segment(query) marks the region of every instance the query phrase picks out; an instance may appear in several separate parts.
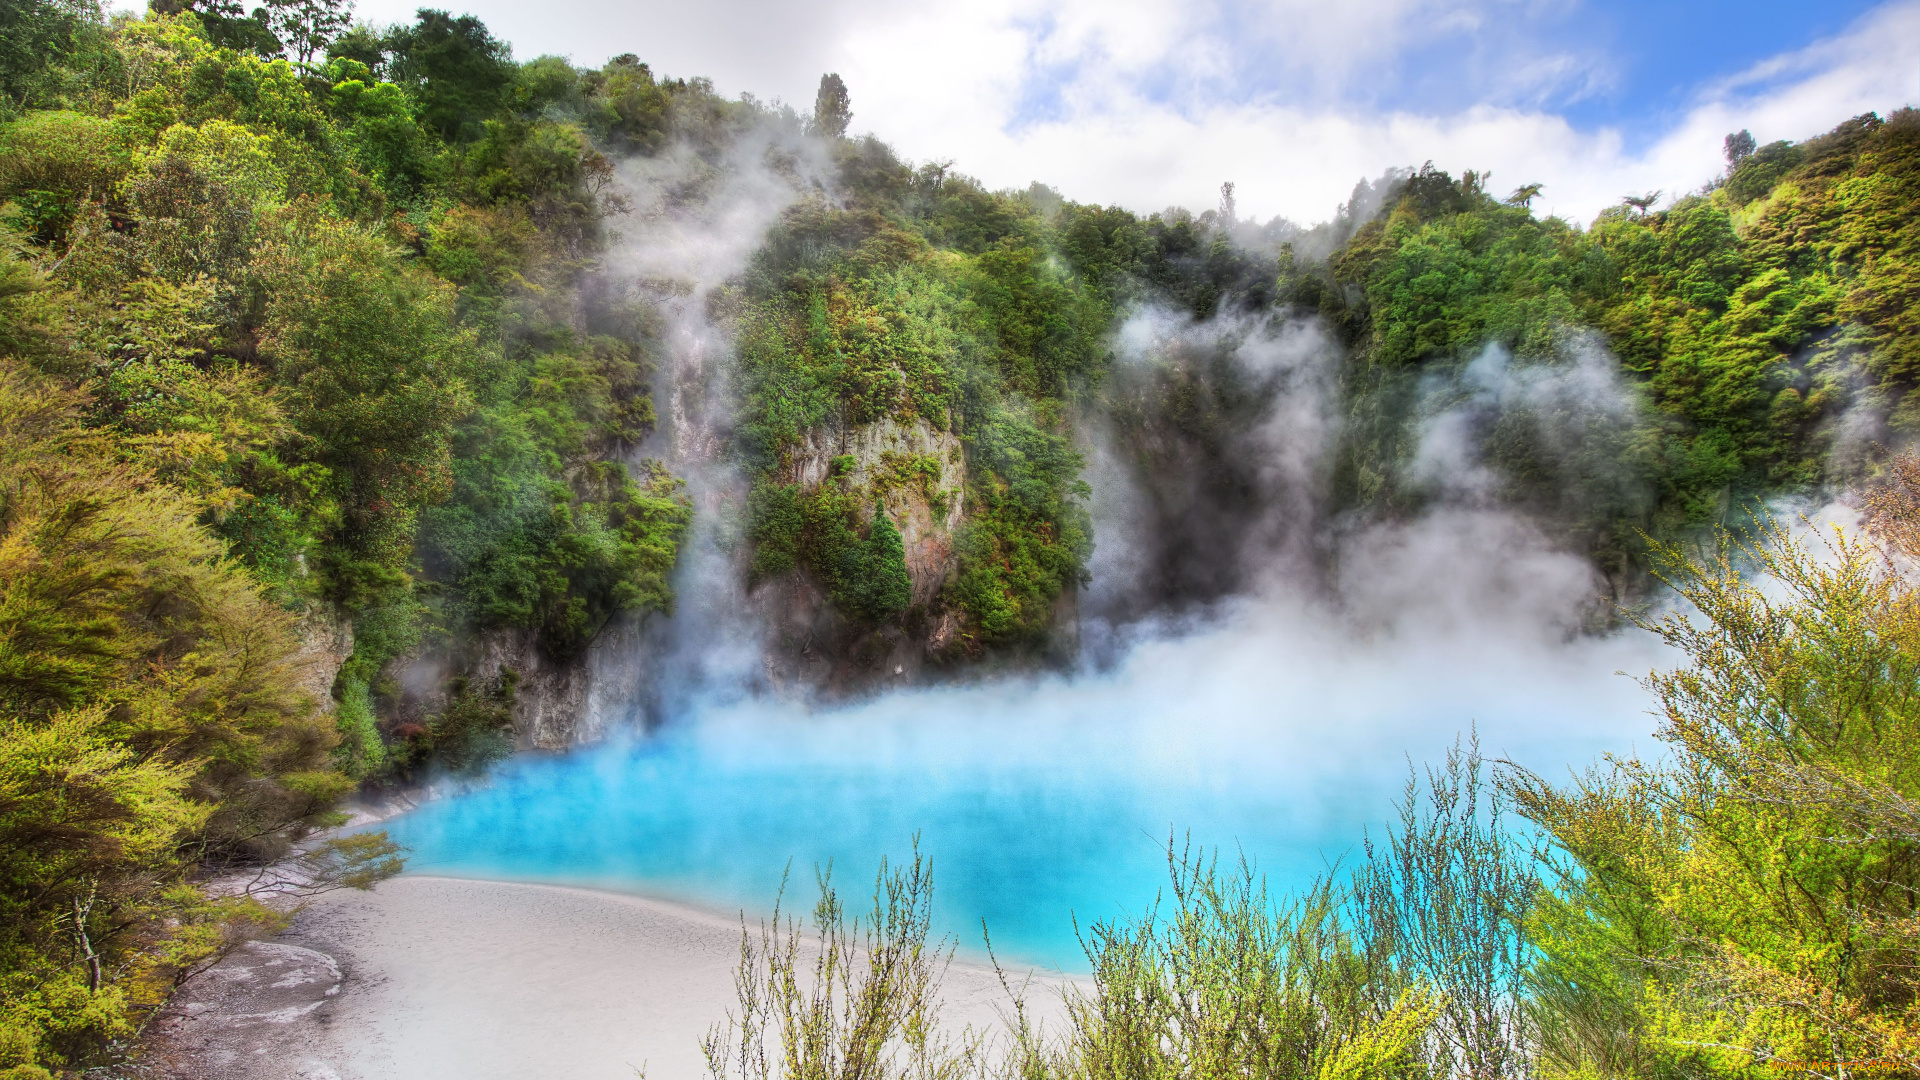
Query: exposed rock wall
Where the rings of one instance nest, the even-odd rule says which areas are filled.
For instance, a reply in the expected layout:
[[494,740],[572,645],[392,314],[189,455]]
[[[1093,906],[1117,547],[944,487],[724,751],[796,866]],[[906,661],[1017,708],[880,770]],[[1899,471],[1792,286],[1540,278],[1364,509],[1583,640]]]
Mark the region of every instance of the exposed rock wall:
[[533,630],[513,629],[490,633],[482,640],[478,656],[471,669],[471,677],[488,684],[498,680],[508,668],[519,676],[512,713],[517,749],[559,750],[598,738],[589,704],[590,673],[585,662],[556,663],[540,651]]
[[768,627],[768,673],[776,684],[835,692],[910,680],[929,663],[939,661],[956,640],[960,619],[944,602],[944,589],[958,569],[953,535],[963,519],[966,474],[963,447],[957,435],[919,419],[906,422],[890,419],[847,429],[816,429],[789,455],[782,478],[810,492],[833,479],[860,495],[865,515],[878,503],[900,531],[911,589],[909,610],[901,625],[876,628],[855,625],[838,614],[817,582],[802,570],[761,584],[754,595]]
[[427,648],[397,659],[389,670],[398,685],[398,695],[388,708],[389,721],[402,733],[411,725],[427,724],[450,705],[450,690],[455,676],[464,678],[477,690],[492,690],[509,670],[517,676],[512,714],[515,749],[562,750],[601,736],[590,697],[593,673],[582,658],[557,663],[539,649],[535,630],[511,628],[489,631],[454,654]]
[[316,950],[279,942],[253,941],[244,944],[175,993],[144,1033],[141,1075],[177,1080],[339,1080],[340,1074],[316,1044],[325,1033],[331,1010],[336,1009],[344,972],[333,956]]
[[299,673],[296,685],[311,698],[321,713],[332,713],[337,706],[331,692],[341,669],[352,654],[354,647],[354,635],[351,621],[333,610],[316,607],[308,611],[297,623],[299,645],[291,661]]
[[[748,679],[776,692],[834,697],[947,676],[959,657],[964,615],[947,603],[947,588],[960,569],[954,539],[963,523],[967,491],[964,446],[957,434],[922,420],[885,420],[857,427],[815,429],[788,455],[777,479],[812,492],[829,483],[844,485],[865,518],[881,507],[900,532],[909,584],[909,608],[902,617],[877,626],[849,618],[837,610],[820,581],[803,569],[758,582],[745,600],[744,621],[754,626],[763,667]],[[446,708],[449,679],[460,674],[479,687],[495,686],[508,669],[518,676],[512,715],[517,749],[560,751],[657,715],[661,703],[649,691],[689,659],[661,637],[658,617],[617,620],[604,630],[588,654],[559,663],[542,653],[532,630],[508,629],[488,632],[453,656],[420,654],[397,662],[394,672],[403,690],[396,712],[401,723],[423,723]],[[1055,635],[1047,650],[1009,661],[1050,663],[1074,649],[1077,595],[1071,589],[1054,604]],[[702,511],[726,515],[739,508],[720,504]],[[745,575],[744,560],[735,560],[730,571]]]
[[[789,454],[778,478],[810,492],[833,482],[855,494],[863,516],[881,506],[900,532],[910,589],[910,608],[899,621],[873,627],[838,613],[819,581],[803,570],[758,583],[747,600],[747,620],[759,627],[766,688],[808,695],[858,693],[926,678],[952,657],[964,628],[961,614],[946,604],[946,589],[959,570],[954,536],[963,523],[967,477],[963,445],[957,434],[923,421],[884,420],[859,427],[817,429]],[[532,630],[510,629],[489,632],[454,656],[421,654],[395,663],[402,699],[396,711],[403,722],[424,722],[445,708],[450,676],[462,675],[478,686],[494,686],[508,669],[518,676],[512,716],[517,749],[557,750],[596,740],[627,723],[643,723],[652,712],[646,687],[673,673],[661,667],[686,661],[664,651],[649,620],[620,620],[606,629],[589,654],[559,663],[542,653]],[[1055,619],[1070,647],[1075,597],[1070,593],[1056,602]],[[732,513],[733,507],[714,507],[706,512]]]
[[956,435],[917,419],[904,424],[892,418],[842,431],[814,430],[788,460],[787,479],[810,491],[833,475],[835,459],[852,458],[852,468],[847,473],[849,486],[880,499],[901,532],[915,606],[934,604],[956,565],[952,537],[963,517],[965,468],[962,444]]

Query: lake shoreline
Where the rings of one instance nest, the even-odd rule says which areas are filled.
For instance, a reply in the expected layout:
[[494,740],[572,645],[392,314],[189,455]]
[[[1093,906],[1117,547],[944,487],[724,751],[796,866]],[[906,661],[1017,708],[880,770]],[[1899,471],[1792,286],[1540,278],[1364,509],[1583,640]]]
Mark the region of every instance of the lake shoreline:
[[[150,1029],[148,1064],[160,1075],[211,1080],[517,1080],[531,1074],[565,1076],[572,1080],[630,1080],[642,1069],[651,1080],[690,1080],[707,1075],[698,1040],[736,1006],[733,979],[741,941],[741,919],[677,902],[628,893],[555,885],[409,874],[367,891],[329,894],[306,907],[279,938],[246,946],[180,991]],[[946,1020],[954,1026],[994,1027],[1010,1003],[991,968],[955,961],[945,982]],[[1029,1002],[1044,1015],[1057,1015],[1060,977],[1036,972]]]

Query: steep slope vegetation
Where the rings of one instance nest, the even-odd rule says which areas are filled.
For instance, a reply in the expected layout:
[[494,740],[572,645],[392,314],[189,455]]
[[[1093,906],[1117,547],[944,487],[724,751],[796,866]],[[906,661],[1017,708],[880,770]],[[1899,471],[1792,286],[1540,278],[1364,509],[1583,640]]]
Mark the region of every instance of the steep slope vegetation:
[[1344,499],[1359,505],[1404,505],[1420,495],[1403,466],[1420,377],[1498,345],[1524,363],[1551,363],[1593,336],[1619,359],[1641,404],[1638,419],[1611,444],[1544,448],[1526,427],[1494,421],[1485,432],[1487,451],[1505,478],[1504,497],[1555,518],[1596,551],[1620,560],[1638,552],[1631,529],[1664,536],[1722,520],[1744,501],[1857,477],[1875,439],[1902,438],[1913,429],[1912,374],[1916,165],[1920,165],[1920,114],[1904,109],[1887,120],[1863,115],[1799,146],[1780,143],[1734,161],[1727,179],[1656,212],[1628,201],[1584,229],[1527,212],[1530,188],[1496,201],[1471,173],[1460,182],[1430,169],[1394,180],[1395,197],[1324,262],[1290,268],[1283,291],[1336,324],[1353,349],[1348,394],[1352,433],[1341,477]]

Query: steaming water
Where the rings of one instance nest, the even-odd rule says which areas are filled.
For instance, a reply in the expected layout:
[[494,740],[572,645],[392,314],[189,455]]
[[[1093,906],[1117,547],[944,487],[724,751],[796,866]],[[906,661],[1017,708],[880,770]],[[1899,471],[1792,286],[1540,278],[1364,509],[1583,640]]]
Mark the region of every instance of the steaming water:
[[1644,637],[1552,644],[1478,627],[1464,641],[1427,629],[1357,639],[1332,622],[1263,610],[1207,633],[1142,646],[1113,674],[893,694],[858,708],[814,713],[762,699],[695,705],[654,736],[557,757],[517,760],[483,787],[434,802],[393,825],[416,871],[588,885],[662,895],[752,917],[767,911],[790,865],[793,899],[810,905],[813,867],[829,863],[848,892],[863,897],[881,857],[907,854],[916,833],[935,866],[937,920],[966,949],[979,947],[983,918],[1001,955],[1072,970],[1084,966],[1074,929],[1096,919],[1139,914],[1163,885],[1169,834],[1248,855],[1278,888],[1300,886],[1356,848],[1363,829],[1383,824],[1411,762],[1436,761],[1459,732],[1476,725],[1485,751],[1550,771],[1643,741],[1650,724],[1642,691],[1616,669],[1646,669],[1655,659]]
[[[1140,914],[1165,881],[1168,837],[1245,853],[1279,889],[1301,886],[1339,861],[1385,819],[1411,764],[1436,760],[1460,733],[1477,726],[1485,751],[1552,772],[1631,745],[1651,728],[1642,691],[1616,671],[1644,672],[1661,660],[1644,634],[1597,639],[1569,633],[1596,584],[1592,570],[1493,505],[1460,410],[1438,414],[1423,436],[1419,455],[1445,499],[1426,519],[1342,537],[1336,568],[1302,572],[1315,539],[1331,529],[1318,493],[1339,412],[1333,391],[1337,348],[1314,322],[1222,319],[1197,324],[1182,312],[1140,310],[1115,335],[1119,379],[1180,357],[1226,353],[1271,405],[1240,437],[1233,457],[1255,465],[1235,507],[1194,505],[1150,523],[1116,453],[1096,453],[1094,593],[1081,597],[1105,672],[937,690],[900,690],[858,707],[818,712],[767,696],[758,626],[724,525],[742,482],[728,462],[727,328],[709,320],[711,290],[740,272],[770,225],[804,190],[831,190],[825,153],[790,125],[757,128],[715,160],[685,150],[626,163],[623,180],[641,212],[626,224],[619,271],[653,291],[662,323],[661,430],[645,450],[687,479],[700,512],[679,566],[675,616],[610,634],[592,659],[593,705],[584,730],[635,730],[644,715],[656,733],[558,757],[516,759],[482,786],[435,801],[390,826],[417,871],[592,885],[661,894],[751,916],[767,912],[789,866],[796,903],[810,905],[813,867],[830,863],[850,896],[862,894],[882,857],[908,854],[916,836],[935,867],[937,921],[966,948],[978,946],[984,919],[1001,954],[1071,969],[1082,965],[1075,924]],[[1536,407],[1550,437],[1553,417],[1622,416],[1629,403],[1610,357],[1518,375],[1491,349],[1454,396],[1473,406],[1512,395]],[[1122,624],[1153,608],[1139,568],[1170,526],[1188,531],[1202,559],[1232,561],[1245,595],[1184,632]]]

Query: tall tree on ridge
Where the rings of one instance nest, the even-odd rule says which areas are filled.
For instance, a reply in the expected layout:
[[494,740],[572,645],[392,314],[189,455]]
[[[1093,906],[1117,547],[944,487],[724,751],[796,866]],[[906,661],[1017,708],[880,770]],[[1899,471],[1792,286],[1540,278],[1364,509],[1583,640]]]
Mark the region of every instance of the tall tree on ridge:
[[420,8],[415,25],[393,29],[387,39],[390,79],[413,88],[418,97],[420,123],[450,140],[478,138],[482,124],[502,107],[514,70],[508,45],[493,38],[483,22],[469,15],[454,17],[443,10]]
[[207,36],[215,45],[270,59],[284,52],[284,44],[274,33],[272,27],[273,14],[268,7],[257,4],[250,9],[242,0],[150,0],[149,10],[170,16],[189,11],[198,18]]
[[844,137],[851,119],[850,100],[846,85],[837,73],[830,73],[822,76],[817,93],[813,119],[813,127],[816,133],[833,138]]
[[1758,143],[1749,130],[1743,129],[1726,136],[1723,146],[1726,159],[1730,168],[1736,167],[1755,152]]
[[311,71],[315,57],[325,56],[328,45],[352,25],[353,7],[352,0],[274,0],[270,5],[270,27],[298,67],[304,71]]

